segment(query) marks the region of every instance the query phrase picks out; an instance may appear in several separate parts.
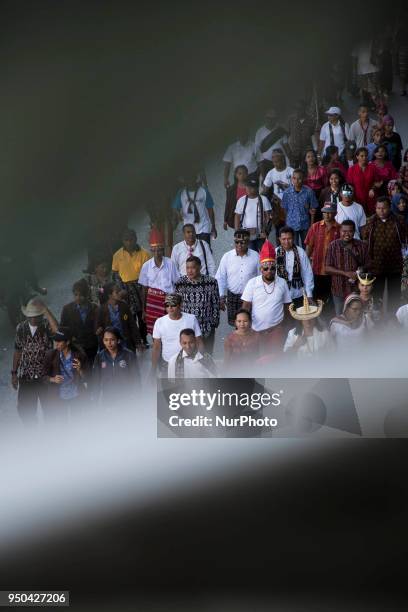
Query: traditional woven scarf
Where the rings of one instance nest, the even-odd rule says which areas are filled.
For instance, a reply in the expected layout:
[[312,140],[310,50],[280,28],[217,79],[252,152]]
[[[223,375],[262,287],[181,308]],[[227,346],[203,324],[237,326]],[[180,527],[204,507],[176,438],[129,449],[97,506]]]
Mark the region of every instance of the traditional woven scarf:
[[194,223],[199,223],[200,219],[200,217],[198,209],[196,204],[196,200],[198,191],[198,187],[194,194],[193,199],[191,199],[188,189],[185,190],[188,201],[188,207],[187,212],[190,214],[194,212]]
[[[175,378],[184,378],[184,362],[185,358],[183,356],[183,348],[177,356],[175,366]],[[199,361],[208,371],[214,375],[216,374],[215,364],[214,364],[213,360],[209,354],[205,353]]]
[[285,279],[288,285],[289,289],[293,287],[293,288],[297,289],[304,286],[303,280],[301,274],[301,265],[298,250],[296,246],[293,246],[294,258],[293,270],[292,277],[292,281],[289,280],[288,273],[286,267],[286,252],[281,246],[277,247],[276,251],[277,259],[277,275],[282,278]]

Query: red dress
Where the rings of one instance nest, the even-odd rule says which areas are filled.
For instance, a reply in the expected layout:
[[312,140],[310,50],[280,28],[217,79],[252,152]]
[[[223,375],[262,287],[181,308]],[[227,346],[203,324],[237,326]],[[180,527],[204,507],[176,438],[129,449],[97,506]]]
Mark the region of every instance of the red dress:
[[258,358],[259,354],[259,346],[260,338],[258,333],[251,329],[248,334],[242,335],[233,332],[226,337],[224,341],[224,361],[225,365],[248,365]]
[[372,161],[369,165],[373,164],[376,168],[378,176],[378,181],[385,181],[387,184],[391,180],[399,179],[399,175],[390,161],[385,161],[383,166],[378,165],[376,161]]
[[367,215],[372,215],[375,211],[375,198],[369,198],[369,190],[372,189],[375,182],[379,180],[376,166],[370,163],[363,170],[358,163],[349,168],[347,174],[347,182],[353,186],[354,190],[354,201],[362,205]]
[[318,166],[312,174],[309,174],[307,170],[305,174],[304,185],[308,186],[314,191],[317,198],[319,197],[321,191],[327,184],[327,175],[326,168],[322,166]]

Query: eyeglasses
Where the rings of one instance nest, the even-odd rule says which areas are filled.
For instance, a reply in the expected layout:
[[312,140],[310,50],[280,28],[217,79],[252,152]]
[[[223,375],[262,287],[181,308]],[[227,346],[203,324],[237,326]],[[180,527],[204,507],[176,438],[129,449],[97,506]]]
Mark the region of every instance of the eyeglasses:
[[264,264],[266,265],[262,265],[261,268],[264,271],[274,270],[276,269],[276,265],[274,264]]
[[235,241],[234,239],[235,244],[243,245],[248,244],[249,241],[245,239],[243,240],[236,239]]

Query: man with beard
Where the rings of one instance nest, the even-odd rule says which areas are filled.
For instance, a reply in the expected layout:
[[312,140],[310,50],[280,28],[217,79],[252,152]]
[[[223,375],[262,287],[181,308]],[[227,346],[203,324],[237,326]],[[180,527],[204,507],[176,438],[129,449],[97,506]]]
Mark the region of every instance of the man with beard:
[[284,327],[284,319],[288,312],[289,305],[292,301],[288,286],[285,280],[276,275],[276,254],[274,246],[266,239],[260,253],[261,275],[249,280],[242,295],[243,308],[251,312],[253,329],[260,334],[261,353],[271,355],[277,355],[282,352],[283,345],[286,335],[286,331]]

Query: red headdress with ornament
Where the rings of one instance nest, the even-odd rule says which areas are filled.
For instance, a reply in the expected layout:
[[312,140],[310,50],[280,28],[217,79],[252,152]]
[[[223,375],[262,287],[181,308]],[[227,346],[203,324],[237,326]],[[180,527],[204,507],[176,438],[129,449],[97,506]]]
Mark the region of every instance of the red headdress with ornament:
[[275,247],[267,240],[266,239],[262,247],[259,256],[261,265],[263,263],[272,262],[276,261],[276,254]]
[[162,232],[155,227],[152,227],[149,237],[149,243],[151,247],[162,246],[164,246],[165,242]]

